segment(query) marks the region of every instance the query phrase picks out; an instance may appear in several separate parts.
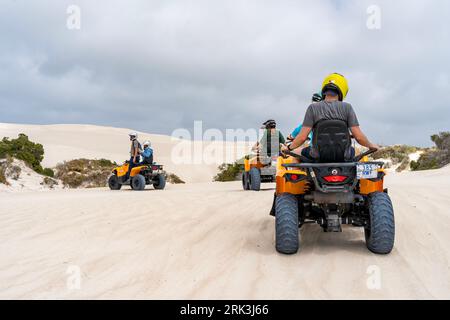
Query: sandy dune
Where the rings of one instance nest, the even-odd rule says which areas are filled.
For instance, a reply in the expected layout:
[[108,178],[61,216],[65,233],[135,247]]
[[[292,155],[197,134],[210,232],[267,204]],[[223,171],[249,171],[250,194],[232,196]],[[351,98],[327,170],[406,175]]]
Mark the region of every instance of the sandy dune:
[[[39,193],[0,194],[0,298],[188,298],[256,298],[267,299],[342,298],[346,299],[387,298],[400,299],[450,298],[450,183],[450,168],[435,171],[392,175],[386,180],[395,206],[397,234],[395,249],[390,256],[377,256],[367,251],[363,239],[363,230],[346,228],[342,234],[325,234],[316,226],[309,226],[302,230],[302,251],[295,256],[283,256],[274,251],[274,221],[268,214],[272,199],[273,185],[265,185],[266,190],[258,193],[241,191],[240,183],[202,183],[179,186],[170,185],[167,190],[135,192],[125,190],[114,192],[105,189],[89,190],[67,190]],[[68,290],[66,283],[69,275],[65,271],[77,265],[81,271],[81,290]],[[382,287],[378,290],[367,289],[368,268],[373,265],[379,267]]]
[[[47,167],[53,167],[58,163],[63,161],[81,158],[96,159],[104,158],[121,163],[129,158],[129,145],[128,134],[131,129],[86,125],[29,125],[0,123],[0,138],[5,137],[15,138],[20,133],[26,133],[32,141],[43,144],[45,151],[43,165]],[[217,171],[217,167],[224,162],[231,162],[243,156],[249,151],[250,143],[212,142],[208,143],[185,141],[185,147],[180,147],[180,140],[169,136],[144,133],[139,133],[141,143],[148,139],[152,142],[155,153],[155,161],[165,165],[167,171],[175,173],[187,182],[210,182]],[[190,152],[181,153],[187,150],[203,150],[203,152],[196,152],[207,160],[207,162],[198,161]],[[179,154],[187,155],[184,162],[179,164]]]

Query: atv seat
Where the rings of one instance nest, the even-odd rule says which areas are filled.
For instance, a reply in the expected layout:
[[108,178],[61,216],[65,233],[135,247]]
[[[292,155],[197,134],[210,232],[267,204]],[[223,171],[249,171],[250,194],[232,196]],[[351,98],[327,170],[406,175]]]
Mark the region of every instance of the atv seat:
[[335,163],[353,161],[354,154],[354,150],[352,150],[351,141],[351,137],[346,122],[339,120],[322,120],[315,125],[312,146],[310,154],[315,161],[321,163]]

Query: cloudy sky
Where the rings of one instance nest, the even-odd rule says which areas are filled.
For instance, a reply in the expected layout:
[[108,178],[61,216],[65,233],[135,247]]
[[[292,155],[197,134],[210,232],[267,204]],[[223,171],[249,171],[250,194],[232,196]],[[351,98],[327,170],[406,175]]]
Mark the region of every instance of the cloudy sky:
[[[429,146],[429,136],[441,130],[450,130],[450,103],[445,99],[450,87],[450,0],[407,0],[403,1],[353,0],[290,1],[230,0],[155,1],[141,0],[69,0],[0,0],[0,122],[47,124],[62,123],[84,123],[124,127],[155,133],[169,134],[176,128],[192,128],[194,120],[203,120],[205,128],[257,128],[266,118],[276,118],[285,134],[301,122],[312,93],[318,91],[325,74],[338,71],[348,78],[350,86],[348,101],[353,104],[363,129],[373,141],[384,144],[401,143]],[[81,29],[70,30],[67,26],[67,7],[74,4],[81,9]],[[374,4],[380,8],[381,29],[369,29],[367,8]]]

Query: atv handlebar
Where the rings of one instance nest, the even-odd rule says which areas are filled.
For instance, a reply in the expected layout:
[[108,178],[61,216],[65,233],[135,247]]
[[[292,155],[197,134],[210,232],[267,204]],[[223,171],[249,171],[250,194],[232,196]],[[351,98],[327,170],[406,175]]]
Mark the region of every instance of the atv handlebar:
[[300,160],[303,162],[308,163],[312,162],[312,160],[300,154],[295,153],[291,151],[285,151],[281,153],[285,155],[291,156]]
[[[291,156],[300,160],[304,163],[311,163],[314,161],[300,154],[295,153],[291,151],[285,151],[281,153],[285,155]],[[359,162],[364,157],[374,153],[379,150],[375,149],[371,149],[355,157],[353,161],[355,162]]]
[[379,150],[375,149],[369,149],[369,150],[355,157],[355,162],[359,162],[360,160],[366,156],[367,156],[376,152],[377,151]]

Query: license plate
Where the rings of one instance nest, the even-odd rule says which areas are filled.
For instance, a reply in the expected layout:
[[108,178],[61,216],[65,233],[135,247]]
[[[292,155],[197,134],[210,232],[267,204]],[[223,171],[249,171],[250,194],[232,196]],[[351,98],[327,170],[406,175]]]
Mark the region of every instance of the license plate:
[[378,177],[378,166],[374,164],[358,164],[357,167],[357,179],[374,179]]

